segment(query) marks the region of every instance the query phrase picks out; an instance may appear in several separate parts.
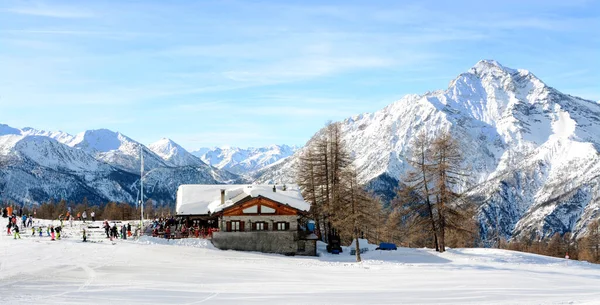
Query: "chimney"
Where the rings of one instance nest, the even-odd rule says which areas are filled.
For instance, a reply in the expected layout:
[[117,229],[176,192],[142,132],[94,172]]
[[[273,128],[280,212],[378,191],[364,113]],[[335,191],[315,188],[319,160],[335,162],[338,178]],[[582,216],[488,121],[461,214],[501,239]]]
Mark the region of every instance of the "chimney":
[[225,189],[221,189],[220,191],[221,197],[220,196],[221,200],[221,205],[224,205],[225,201]]

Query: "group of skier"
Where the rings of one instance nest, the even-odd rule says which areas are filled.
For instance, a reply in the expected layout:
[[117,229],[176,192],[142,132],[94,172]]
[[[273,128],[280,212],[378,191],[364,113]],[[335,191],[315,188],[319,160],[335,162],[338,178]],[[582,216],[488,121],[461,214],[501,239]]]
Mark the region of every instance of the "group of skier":
[[2,210],[2,217],[11,219],[12,222],[16,224],[17,223],[17,219],[21,222],[22,226],[23,227],[27,227],[32,226],[33,222],[33,216],[29,214],[29,215],[23,213],[21,208],[19,211],[19,214],[18,214],[8,207],[4,207]]
[[[14,234],[14,238],[16,239],[19,238],[20,240],[20,232],[18,224],[16,214],[15,216],[14,214],[9,217],[8,218],[7,231],[7,235],[9,235]],[[12,234],[11,232],[12,229]]]
[[[61,214],[58,218],[60,225],[55,226],[53,225],[44,226],[38,222],[35,226],[32,215],[28,215],[24,214],[22,208],[15,210],[10,206],[6,206],[2,208],[2,217],[8,219],[7,227],[7,235],[14,235],[14,239],[21,239],[21,229],[31,227],[31,236],[35,238],[36,234],[40,237],[44,237],[44,231],[46,232],[46,236],[51,238],[51,240],[60,240],[65,219],[69,221],[72,228],[74,217],[70,213],[70,208],[65,215]],[[83,213],[78,213],[77,218],[85,223],[87,218],[87,214],[85,210]],[[131,236],[131,227],[129,224],[128,227],[124,226],[121,230],[124,232],[129,232],[129,236]],[[83,240],[87,242],[87,233],[85,229],[83,229]],[[92,219],[92,222],[95,222],[95,213],[93,210],[90,215]],[[117,231],[116,224],[113,230]],[[104,224],[108,224],[107,220]],[[22,226],[18,226],[20,222]],[[117,234],[114,235],[116,238]],[[22,214],[18,216],[17,214]]]
[[[77,220],[82,221],[85,223],[87,220],[87,211],[83,210],[85,211],[77,213]],[[93,223],[94,221],[95,223],[95,212],[93,211],[91,211],[90,215]]]
[[127,237],[131,237],[132,236],[131,229],[131,225],[130,223],[124,224],[119,228],[115,222],[112,227],[110,226],[109,222],[105,220],[103,227],[105,231],[106,235],[106,237],[112,239],[110,240],[122,238],[123,239],[127,239]]
[[[17,210],[11,206],[6,206],[2,208],[2,217],[5,218],[13,216],[11,215],[17,215],[19,218],[27,214],[24,212],[22,207]],[[34,213],[35,215],[35,211],[34,209]]]
[[[38,220],[34,225],[33,216],[24,214],[22,208],[15,211],[12,206],[6,206],[2,208],[2,217],[8,219],[7,230],[7,235],[14,235],[14,239],[20,239],[23,228],[31,227],[31,237],[39,236],[43,238],[45,230],[46,236],[51,238],[51,240],[60,240],[62,229],[64,225],[64,221],[69,221],[72,228],[73,226],[73,220],[76,219],[86,224],[88,214],[87,211],[78,212],[76,216],[71,214],[71,208],[65,214],[61,214],[54,222],[58,221],[59,225],[56,226],[52,225],[44,226]],[[119,226],[115,223],[111,226],[106,219],[103,224],[107,239],[125,239],[132,236],[131,228],[131,224],[127,223]],[[82,238],[84,242],[88,242],[89,228],[82,228]],[[95,222],[95,212],[92,210],[90,214],[92,222]],[[20,227],[19,223],[23,224]]]
[[[8,223],[6,227],[7,229],[7,235],[14,235],[14,239],[19,239],[21,238],[19,225],[18,224],[16,215],[12,215],[11,217],[7,217],[8,219]],[[51,237],[51,240],[61,239],[62,226],[55,226],[57,227],[51,225],[46,227],[46,233],[48,237]],[[30,224],[28,225],[24,223],[23,227],[31,226],[32,237],[34,237],[37,232],[39,237],[43,237],[43,229],[41,225],[37,226],[37,227]]]
[[[8,223],[6,227],[7,229],[7,235],[15,234],[14,235],[14,239],[20,238],[20,230],[16,215],[14,214],[13,214],[9,217],[5,217],[8,218]],[[25,214],[22,217],[22,227],[26,227],[32,223],[31,217],[28,218]]]
[[[118,227],[115,222],[111,228],[109,221],[105,220],[103,226],[105,230],[107,238],[114,239],[125,239],[132,236],[131,228],[131,224],[128,223]],[[20,229],[16,219],[18,218],[14,215],[8,218],[7,231],[7,235],[14,235],[14,239],[20,239]],[[51,240],[61,240],[62,225],[54,226],[50,225],[46,227],[46,235],[51,238]],[[37,232],[38,237],[43,237],[44,228],[40,225],[31,227],[31,236],[35,237]],[[87,242],[88,233],[84,227],[82,234],[82,238],[84,242]]]

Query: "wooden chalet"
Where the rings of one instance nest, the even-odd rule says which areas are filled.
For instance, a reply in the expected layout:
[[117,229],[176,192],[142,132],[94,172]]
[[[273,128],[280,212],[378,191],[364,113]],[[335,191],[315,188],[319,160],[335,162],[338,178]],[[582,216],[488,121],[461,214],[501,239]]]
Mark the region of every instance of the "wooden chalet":
[[218,231],[213,233],[212,242],[215,246],[221,249],[227,249],[296,255],[316,255],[316,236],[307,229],[309,204],[302,198],[299,188],[295,185],[284,186],[266,185],[183,185],[178,188],[177,203],[177,215],[192,223],[196,221],[211,227],[218,227]]

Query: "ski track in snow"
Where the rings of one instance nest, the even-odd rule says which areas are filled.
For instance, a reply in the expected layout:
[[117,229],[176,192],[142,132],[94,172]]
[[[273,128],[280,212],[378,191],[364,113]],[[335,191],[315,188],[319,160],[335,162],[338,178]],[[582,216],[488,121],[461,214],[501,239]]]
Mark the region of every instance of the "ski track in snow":
[[82,243],[78,224],[73,228],[65,227],[62,241],[50,241],[48,237],[33,237],[24,233],[22,240],[14,240],[12,236],[0,235],[1,268],[0,273],[1,304],[229,304],[600,304],[600,266],[587,263],[497,249],[452,249],[442,254],[426,249],[401,248],[390,252],[371,250],[363,255],[363,262],[357,264],[347,250],[341,255],[324,254],[320,244],[321,257],[288,257],[280,255],[218,250],[204,240],[194,239],[170,241],[148,237],[137,240],[119,240],[114,245],[109,242]]

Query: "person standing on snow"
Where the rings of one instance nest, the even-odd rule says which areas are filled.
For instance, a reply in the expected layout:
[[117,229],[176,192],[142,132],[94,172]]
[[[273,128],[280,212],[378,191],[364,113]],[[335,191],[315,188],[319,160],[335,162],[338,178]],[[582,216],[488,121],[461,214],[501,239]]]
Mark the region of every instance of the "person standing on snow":
[[109,225],[107,220],[105,220],[104,224],[104,228],[107,238],[110,238],[109,232],[110,228],[110,225]]
[[18,225],[15,224],[13,228],[14,234],[14,239],[17,239],[17,236],[20,240],[21,239],[19,231],[19,229]]
[[85,227],[83,230],[82,236],[83,234],[83,242],[87,242],[87,237]]
[[41,225],[38,227],[39,238],[40,237],[44,236],[43,235],[43,233]]
[[55,239],[55,230],[53,226],[50,226],[51,238],[52,241],[56,240]]
[[11,235],[11,232],[12,222],[10,217],[8,222],[7,229],[7,235]]
[[83,211],[82,216],[84,224],[85,223],[87,219],[87,215],[86,211]]
[[95,222],[95,211],[91,211],[91,214],[92,222]]
[[57,236],[56,235],[58,241],[59,240],[61,239],[61,234],[62,228],[61,226],[57,226],[55,229]]
[[118,232],[117,232],[118,230],[116,224],[113,224],[113,227],[111,229],[111,240],[114,239],[118,239]]
[[130,238],[132,236],[131,229],[131,225],[129,222],[127,225],[127,234]]

